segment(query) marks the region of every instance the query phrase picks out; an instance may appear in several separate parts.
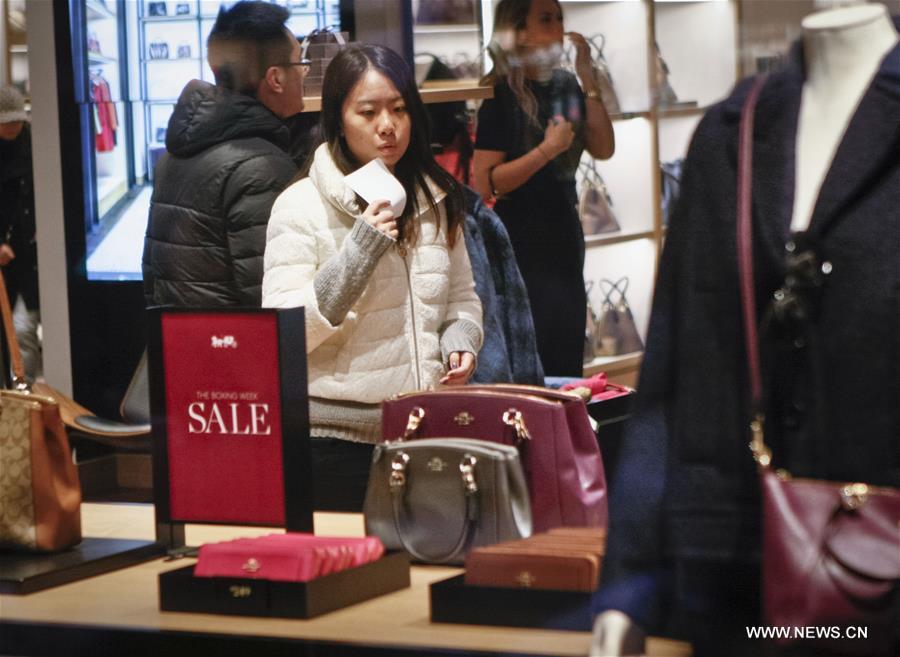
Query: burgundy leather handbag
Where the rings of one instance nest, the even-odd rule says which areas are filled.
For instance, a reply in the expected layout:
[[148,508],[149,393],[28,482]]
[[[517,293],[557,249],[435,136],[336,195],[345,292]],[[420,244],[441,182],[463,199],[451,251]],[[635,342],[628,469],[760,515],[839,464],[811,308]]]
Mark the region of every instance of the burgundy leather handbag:
[[557,526],[592,526],[605,528],[607,524],[607,497],[605,476],[597,439],[592,430],[584,401],[575,394],[533,386],[510,384],[468,386],[404,394],[383,402],[382,436],[387,440],[444,437],[472,438],[516,446],[519,450],[531,501],[534,532],[541,532]]
[[[771,450],[765,445],[763,431],[762,390],[753,278],[751,207],[753,110],[765,78],[760,78],[745,101],[740,125],[737,240],[742,308],[753,406],[756,415],[751,423],[752,440],[749,446],[758,466],[763,506],[763,590],[764,622],[772,626],[795,628],[825,628],[822,646],[846,654],[882,654],[890,650],[896,623],[900,576],[900,490],[853,483],[797,479],[771,466]],[[845,628],[864,629],[866,636],[851,637]],[[796,638],[779,639],[780,643],[794,643]]]

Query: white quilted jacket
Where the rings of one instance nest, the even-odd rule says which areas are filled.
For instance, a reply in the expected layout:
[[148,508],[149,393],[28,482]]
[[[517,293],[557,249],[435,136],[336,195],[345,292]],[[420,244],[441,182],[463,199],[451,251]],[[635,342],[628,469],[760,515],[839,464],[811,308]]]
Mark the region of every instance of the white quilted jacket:
[[[476,294],[469,260],[462,234],[452,249],[448,248],[446,227],[438,232],[437,218],[420,195],[420,229],[417,244],[403,257],[395,244],[382,255],[361,297],[339,325],[332,325],[318,310],[313,281],[319,266],[337,252],[361,213],[353,191],[342,182],[344,177],[334,163],[325,144],[318,148],[309,176],[288,187],[275,201],[268,227],[261,304],[266,307],[305,307],[310,396],[375,404],[396,393],[434,387],[445,372],[440,347],[440,330],[456,319],[466,319],[482,327],[481,304]],[[432,185],[439,210],[443,207],[443,191]]]

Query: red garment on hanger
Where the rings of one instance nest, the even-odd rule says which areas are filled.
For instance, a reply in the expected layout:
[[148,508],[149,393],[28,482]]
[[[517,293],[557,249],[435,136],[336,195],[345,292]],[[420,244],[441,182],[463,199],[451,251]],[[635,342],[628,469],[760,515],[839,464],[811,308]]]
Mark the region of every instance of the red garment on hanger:
[[118,123],[115,105],[112,101],[108,83],[102,76],[95,76],[91,82],[91,92],[93,101],[97,128],[96,139],[96,152],[108,152],[113,150],[117,142],[116,135]]

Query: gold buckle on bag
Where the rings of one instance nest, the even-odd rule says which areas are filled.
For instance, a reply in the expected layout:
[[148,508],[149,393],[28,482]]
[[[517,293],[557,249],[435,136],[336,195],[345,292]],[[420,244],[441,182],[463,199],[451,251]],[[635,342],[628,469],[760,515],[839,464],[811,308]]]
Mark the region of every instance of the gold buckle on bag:
[[507,426],[514,428],[518,441],[531,440],[531,436],[526,426],[522,413],[514,408],[510,408],[508,411],[504,412],[502,419]]
[[422,407],[416,406],[410,412],[405,430],[403,435],[403,439],[409,439],[416,433],[421,423],[425,416],[425,411]]
[[406,484],[406,469],[410,459],[409,455],[400,450],[394,457],[391,463],[391,472],[389,480],[389,485],[392,492],[397,492],[403,489]]
[[866,503],[869,491],[867,485],[863,483],[851,483],[844,485],[841,489],[841,502],[843,507],[847,510],[852,511],[858,509]]

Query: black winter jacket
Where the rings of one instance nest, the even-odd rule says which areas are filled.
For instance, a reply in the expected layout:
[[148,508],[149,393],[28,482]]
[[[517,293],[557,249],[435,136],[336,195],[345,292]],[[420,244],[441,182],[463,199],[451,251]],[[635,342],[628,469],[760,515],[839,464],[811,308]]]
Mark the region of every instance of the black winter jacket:
[[273,202],[297,171],[287,151],[290,135],[284,122],[255,99],[195,80],[187,84],[167,125],[166,152],[157,164],[143,257],[144,294],[148,305],[205,306],[260,306],[261,288],[266,228]]
[[[745,81],[727,100],[710,109],[695,132],[684,170],[681,190],[662,256],[635,410],[627,428],[610,501],[609,543],[598,609],[620,608],[649,629],[654,627],[655,596],[635,594],[647,576],[675,560],[753,564],[759,558],[761,526],[757,477],[749,449],[750,398],[739,296],[735,231],[737,138],[741,106],[750,85]],[[812,305],[812,318],[805,340],[777,351],[771,332],[761,337],[767,404],[766,440],[774,452],[776,467],[785,467],[795,476],[900,486],[900,266],[900,48],[890,51],[852,118],[822,186],[806,239],[833,268]],[[789,67],[769,78],[758,101],[753,144],[753,233],[757,308],[762,319],[775,290],[784,282],[795,181],[795,145],[804,75],[801,49],[795,48]]]

